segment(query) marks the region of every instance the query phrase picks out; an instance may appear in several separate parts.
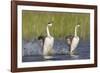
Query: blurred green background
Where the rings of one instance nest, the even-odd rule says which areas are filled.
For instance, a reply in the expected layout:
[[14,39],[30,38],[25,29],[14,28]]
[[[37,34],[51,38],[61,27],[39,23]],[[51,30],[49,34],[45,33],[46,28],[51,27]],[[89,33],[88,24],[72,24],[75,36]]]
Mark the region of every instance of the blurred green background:
[[53,26],[49,28],[50,32],[51,35],[56,38],[64,37],[71,34],[72,35],[74,35],[74,31],[75,25],[80,24],[80,28],[78,30],[78,35],[83,39],[89,39],[90,35],[90,14],[88,13],[76,13],[60,12],[51,12],[37,11],[23,10],[22,13],[22,35],[24,39],[30,39],[35,38],[41,35],[46,35],[46,27],[48,22],[53,21]]

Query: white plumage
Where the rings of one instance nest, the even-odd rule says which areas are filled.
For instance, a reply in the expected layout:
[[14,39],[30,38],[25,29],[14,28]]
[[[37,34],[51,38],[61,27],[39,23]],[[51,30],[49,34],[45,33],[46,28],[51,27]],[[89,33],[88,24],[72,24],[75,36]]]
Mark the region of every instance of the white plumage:
[[53,49],[54,39],[50,34],[49,31],[49,27],[53,25],[50,23],[48,23],[47,27],[46,31],[47,29],[47,37],[45,38],[43,48],[43,52],[44,58],[49,59],[47,58],[51,58],[51,56],[50,56],[52,52]]
[[78,45],[79,41],[79,37],[75,36],[72,41],[70,49],[70,53],[71,55],[75,52],[74,51]]
[[76,25],[75,28],[75,33],[73,38],[72,41],[70,48],[71,50],[70,49],[70,54],[73,55],[74,51],[78,45],[79,41],[79,37],[77,35],[77,28],[81,26],[80,25]]
[[53,47],[54,42],[54,38],[52,37],[46,37],[44,43],[43,50],[43,54],[45,58],[49,57],[51,55]]
[[74,36],[71,36],[67,37],[67,42],[69,47],[69,51],[70,55],[74,55],[74,51],[77,47],[79,43],[79,37],[77,35],[77,28],[81,26],[80,25],[76,25],[75,28]]

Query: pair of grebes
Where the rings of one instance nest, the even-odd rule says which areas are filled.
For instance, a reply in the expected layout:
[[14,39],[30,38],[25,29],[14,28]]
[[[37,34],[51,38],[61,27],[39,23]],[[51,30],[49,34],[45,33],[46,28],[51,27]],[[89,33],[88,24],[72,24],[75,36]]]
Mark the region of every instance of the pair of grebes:
[[[53,50],[54,41],[54,37],[51,36],[49,31],[49,27],[53,26],[52,25],[52,22],[49,22],[46,28],[47,33],[46,37],[42,36],[40,36],[39,35],[38,40],[42,40],[42,44],[41,44],[43,51],[43,56],[45,59],[49,59],[53,56],[50,56],[50,54]],[[74,55],[74,52],[77,47],[79,42],[79,38],[77,34],[77,30],[79,26],[80,28],[80,25],[76,25],[75,28],[74,35],[72,35],[65,37],[67,44],[69,48],[69,55],[72,56]]]

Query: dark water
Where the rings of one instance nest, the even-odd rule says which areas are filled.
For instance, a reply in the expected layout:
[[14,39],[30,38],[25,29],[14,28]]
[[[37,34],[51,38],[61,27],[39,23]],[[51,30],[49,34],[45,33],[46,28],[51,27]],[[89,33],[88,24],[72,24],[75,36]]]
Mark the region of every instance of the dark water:
[[[54,42],[53,53],[52,54],[52,58],[48,59],[51,60],[55,61],[58,60],[74,60],[85,59],[89,59],[90,57],[90,41],[84,41],[80,40],[79,44],[75,51],[76,52],[75,56],[70,56],[68,53],[68,48],[67,43],[62,39],[58,39],[60,40],[56,39]],[[23,47],[22,51],[23,51],[22,55],[23,54],[22,60],[23,62],[27,62],[42,61],[47,61],[47,60],[43,58],[41,44],[40,46],[40,41],[36,40],[33,39],[32,41],[28,41],[28,42],[24,40],[23,41],[22,49]]]

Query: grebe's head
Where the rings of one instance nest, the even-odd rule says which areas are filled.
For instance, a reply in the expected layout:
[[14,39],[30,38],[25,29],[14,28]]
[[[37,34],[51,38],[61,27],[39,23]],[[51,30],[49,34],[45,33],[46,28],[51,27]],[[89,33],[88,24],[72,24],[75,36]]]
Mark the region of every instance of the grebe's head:
[[80,27],[79,23],[77,26],[78,27]]
[[74,27],[77,28],[81,26],[79,24]]
[[50,22],[49,21],[48,26],[52,26],[52,22]]

